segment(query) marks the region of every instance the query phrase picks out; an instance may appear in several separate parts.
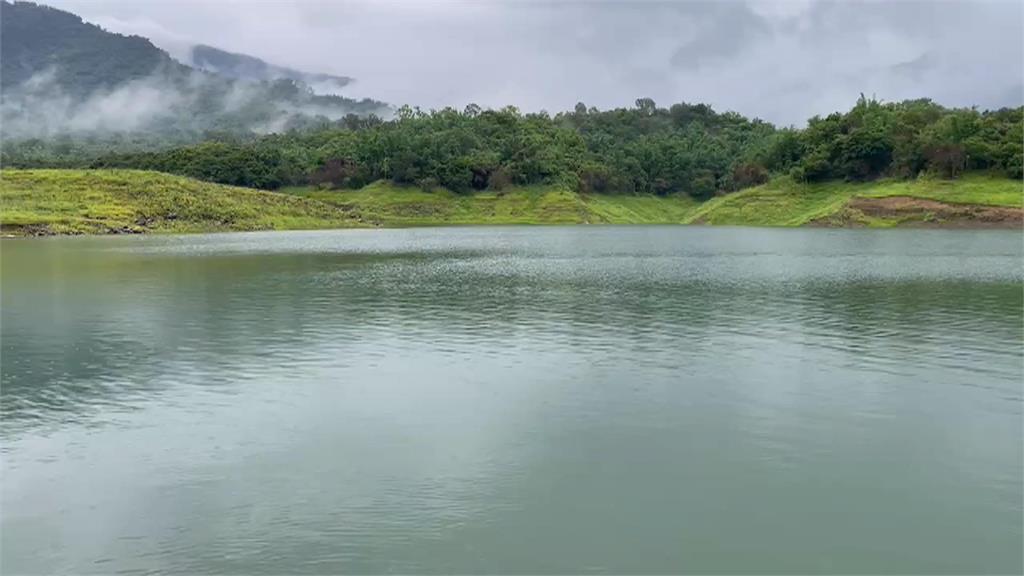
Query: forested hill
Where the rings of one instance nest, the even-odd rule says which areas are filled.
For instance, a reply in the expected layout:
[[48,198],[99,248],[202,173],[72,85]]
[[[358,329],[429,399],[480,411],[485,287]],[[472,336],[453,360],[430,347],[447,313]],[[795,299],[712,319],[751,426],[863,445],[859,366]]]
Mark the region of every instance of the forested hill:
[[370,99],[355,100],[332,94],[317,94],[299,78],[273,76],[254,80],[233,78],[196,69],[177,62],[145,38],[111,33],[70,13],[34,3],[1,1],[0,11],[0,71],[2,75],[2,116],[5,140],[62,135],[105,137],[113,133],[137,133],[152,141],[197,141],[210,131],[239,134],[272,132],[321,124],[349,115],[388,114],[387,105]]
[[53,70],[52,86],[72,98],[83,98],[101,89],[109,89],[130,81],[148,77],[161,68],[164,74],[186,73],[187,69],[144,38],[110,33],[95,25],[85,22],[78,15],[45,6],[24,2],[4,2],[0,6],[0,74],[3,81],[0,87],[4,94],[11,94],[37,75]]
[[[867,181],[883,177],[909,179],[925,173],[952,179],[967,171],[984,171],[1020,179],[1024,169],[1024,108],[993,110],[951,109],[926,99],[886,102],[861,97],[849,111],[811,118],[804,129],[783,128],[733,112],[719,112],[704,104],[678,103],[662,108],[649,98],[637,99],[634,106],[602,111],[578,103],[574,110],[555,114],[521,112],[513,106],[488,111],[474,105],[430,111],[401,107],[393,119],[382,120],[391,110],[379,102],[316,94],[304,83],[288,78],[250,82],[180,65],[144,39],[111,34],[68,13],[38,5],[2,1],[3,140],[0,162],[4,167],[107,167],[155,170],[221,183],[271,189],[298,184],[353,189],[381,179],[430,190],[440,186],[459,193],[543,183],[585,193],[686,195],[701,199],[764,183],[774,176],[787,176],[798,182]],[[221,51],[218,62],[242,75],[278,74],[268,63]]]
[[[969,170],[1020,179],[1024,170],[1024,108],[985,111],[946,108],[928,100],[885,103],[862,97],[850,111],[812,118],[805,129],[782,129],[732,112],[718,113],[707,105],[678,103],[664,109],[649,99],[637,100],[635,107],[601,111],[578,104],[574,111],[551,116],[545,113],[524,114],[512,107],[488,111],[472,105],[460,112],[450,108],[430,113],[403,107],[394,121],[349,118],[338,127],[310,132],[273,135],[248,143],[219,141],[154,153],[109,154],[96,159],[50,158],[51,165],[139,168],[186,175],[215,182],[264,188],[307,184],[354,189],[379,179],[429,189],[439,186],[458,192],[500,190],[509,185],[550,184],[585,193],[683,194],[702,199],[766,182],[772,176],[787,176],[798,182],[865,181],[881,178],[911,179],[923,174],[952,179]],[[45,166],[31,150],[5,149],[6,166]]]

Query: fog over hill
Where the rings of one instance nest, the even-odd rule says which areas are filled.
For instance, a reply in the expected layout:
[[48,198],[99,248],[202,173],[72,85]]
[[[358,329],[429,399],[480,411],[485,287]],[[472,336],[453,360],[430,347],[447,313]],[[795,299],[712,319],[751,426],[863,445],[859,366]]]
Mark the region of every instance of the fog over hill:
[[309,86],[316,94],[341,94],[342,89],[353,82],[352,78],[328,74],[305,72],[286,67],[274,65],[252,56],[230,52],[206,45],[201,44],[192,47],[189,52],[188,64],[198,69],[204,70],[230,78],[254,81],[269,81],[281,79],[291,79]]
[[701,102],[784,125],[803,125],[810,116],[848,109],[861,93],[888,101],[927,97],[947,106],[1014,107],[1022,103],[1024,4],[1013,0],[864,2],[856,0],[781,0],[595,2],[433,1],[429,2],[305,1],[189,3],[187,11],[172,3],[119,0],[51,0],[115,31],[142,34],[178,57],[195,44],[208,44],[292,68],[355,77],[359,81],[345,91],[398,104],[461,108],[470,103],[497,108],[511,103],[526,111],[571,109],[578,100],[602,109],[630,105],[638,97],[651,97],[658,103]]
[[[0,109],[6,139],[74,134],[98,134],[114,132],[144,132],[186,141],[212,131],[235,133],[268,133],[340,119],[348,114],[389,114],[389,108],[378,100],[357,100],[338,95],[351,78],[303,73],[242,56],[206,48],[206,70],[184,65],[143,37],[115,34],[68,12],[29,2],[0,2],[0,63],[2,76]],[[315,82],[331,89],[318,95],[307,82]]]

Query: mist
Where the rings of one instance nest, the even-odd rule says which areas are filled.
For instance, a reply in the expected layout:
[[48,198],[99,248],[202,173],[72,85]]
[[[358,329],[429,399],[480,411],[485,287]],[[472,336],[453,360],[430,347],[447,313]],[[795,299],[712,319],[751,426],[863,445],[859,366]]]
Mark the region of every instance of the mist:
[[[293,93],[277,100],[269,96],[272,85],[267,82],[227,81],[220,77],[198,71],[181,75],[158,69],[149,76],[120,84],[111,89],[96,91],[84,99],[70,95],[61,86],[61,68],[54,66],[34,75],[26,82],[4,93],[0,108],[5,138],[12,140],[53,136],[134,132],[190,134],[196,135],[212,130],[261,134],[280,132],[303,122],[335,121],[351,113],[365,113],[365,108],[349,100],[332,96],[319,96],[310,88],[296,83]],[[374,113],[386,117],[391,112],[385,106],[372,106]]]
[[367,1],[242,3],[230,1],[188,4],[187,11],[168,3],[115,0],[56,0],[52,3],[116,32],[142,34],[180,58],[193,44],[209,44],[296,69],[357,78],[345,94],[431,108],[475,103],[489,108],[513,104],[526,111],[571,109],[577,101],[602,108],[630,105],[638,97],[651,97],[662,105],[680,101],[707,102],[719,110],[733,110],[780,124],[802,125],[808,117],[848,108],[861,92],[889,101],[927,96],[947,106],[1014,107],[1024,102],[1022,27],[1024,6],[1013,1],[928,1],[872,2],[811,0],[707,2],[371,2]]

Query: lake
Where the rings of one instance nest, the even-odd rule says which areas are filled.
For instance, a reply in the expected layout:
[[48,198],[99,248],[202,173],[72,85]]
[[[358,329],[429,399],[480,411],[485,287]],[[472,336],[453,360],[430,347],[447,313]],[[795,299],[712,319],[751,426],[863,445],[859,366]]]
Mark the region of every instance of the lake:
[[1019,573],[1022,569],[1022,280],[1022,240],[1020,232],[979,231],[760,229],[681,227],[507,227],[5,240],[2,244],[2,572],[7,573],[551,573],[612,572]]

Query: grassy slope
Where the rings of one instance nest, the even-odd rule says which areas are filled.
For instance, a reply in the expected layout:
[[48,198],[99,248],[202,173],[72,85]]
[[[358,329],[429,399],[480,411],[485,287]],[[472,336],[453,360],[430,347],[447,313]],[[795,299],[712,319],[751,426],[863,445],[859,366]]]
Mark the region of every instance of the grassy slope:
[[919,179],[915,181],[901,181],[887,182],[880,186],[870,187],[861,195],[865,197],[877,197],[908,196],[935,200],[955,204],[972,204],[1024,208],[1024,184],[1020,181],[980,174],[970,174],[953,181],[933,179]]
[[839,225],[892,226],[903,222],[897,219],[859,215],[851,222],[847,205],[852,199],[906,196],[955,203],[1021,208],[1024,202],[1021,182],[975,174],[951,182],[938,180],[889,181],[861,184],[842,183],[796,184],[786,178],[700,204],[688,197],[586,196],[548,186],[516,187],[499,194],[493,192],[459,195],[443,189],[428,191],[379,182],[358,190],[289,189],[280,194],[206,183],[186,178],[144,171],[8,170],[0,171],[0,221],[5,233],[22,234],[49,233],[182,232],[234,230],[335,228],[371,225],[410,226],[477,224],[567,224],[578,223],[651,224],[696,223],[759,226],[797,226],[823,220]]
[[[776,226],[799,226],[837,214],[853,197],[878,198],[901,196],[929,199],[954,204],[967,204],[1021,208],[1024,203],[1024,190],[1020,181],[979,174],[971,174],[954,181],[923,179],[908,181],[884,181],[854,184],[841,182],[832,182],[816,184],[798,184],[784,178],[775,180],[765,185],[713,199],[691,212],[685,222],[727,225]],[[874,226],[889,226],[898,222],[877,220],[862,222]]]
[[460,195],[441,189],[426,191],[413,187],[401,187],[385,182],[377,182],[359,190],[322,190],[311,188],[291,188],[283,192],[346,207],[366,220],[388,226],[410,226],[464,224],[562,224],[585,223],[682,223],[699,204],[687,197],[585,196],[548,186],[514,187],[502,193],[488,192]]
[[272,229],[303,229],[354,226],[360,223],[341,208],[306,199],[242,188],[207,183],[187,178],[152,172],[125,170],[3,170],[0,174],[0,225],[6,234],[150,232],[187,232]]

